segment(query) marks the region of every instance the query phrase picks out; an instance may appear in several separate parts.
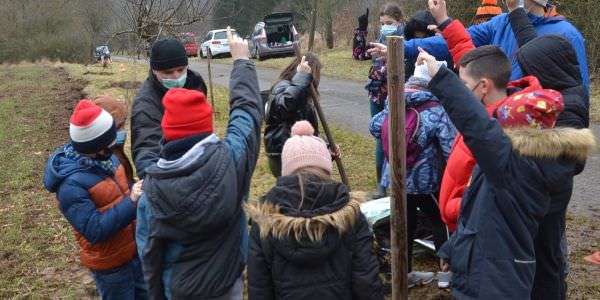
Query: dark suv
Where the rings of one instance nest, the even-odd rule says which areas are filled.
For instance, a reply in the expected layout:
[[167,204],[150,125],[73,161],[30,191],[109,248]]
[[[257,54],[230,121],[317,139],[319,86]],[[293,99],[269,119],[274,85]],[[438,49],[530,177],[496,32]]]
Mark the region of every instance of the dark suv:
[[295,55],[295,49],[294,44],[298,42],[298,34],[293,24],[293,13],[273,13],[265,17],[263,22],[257,23],[249,39],[249,45],[251,56],[259,60],[262,60],[268,57],[279,56],[291,56]]

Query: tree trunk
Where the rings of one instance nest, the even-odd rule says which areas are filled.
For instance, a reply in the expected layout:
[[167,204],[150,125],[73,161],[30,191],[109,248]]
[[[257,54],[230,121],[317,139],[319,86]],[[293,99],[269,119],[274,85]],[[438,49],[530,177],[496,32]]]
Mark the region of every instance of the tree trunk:
[[328,14],[326,24],[326,29],[325,34],[327,46],[328,49],[332,49],[334,46],[334,42],[333,23],[332,19],[331,12],[328,12]]
[[312,16],[310,32],[309,37],[309,41],[308,50],[309,52],[313,51],[314,45],[314,40],[316,27],[317,11],[318,0],[313,0],[312,11]]

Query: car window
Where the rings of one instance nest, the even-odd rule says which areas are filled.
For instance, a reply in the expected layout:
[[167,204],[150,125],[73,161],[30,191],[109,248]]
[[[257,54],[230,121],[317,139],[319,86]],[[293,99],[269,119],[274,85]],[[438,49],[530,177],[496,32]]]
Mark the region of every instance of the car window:
[[[227,39],[227,35],[226,31],[222,31],[220,32],[216,32],[214,36],[214,39],[217,40]],[[232,31],[232,33],[234,36],[238,36],[238,33],[236,31]]]
[[180,38],[181,43],[185,44],[190,43],[194,43],[194,40],[190,37],[182,37],[184,38]]
[[211,40],[212,36],[212,33],[209,32],[205,38],[204,41],[206,41]]

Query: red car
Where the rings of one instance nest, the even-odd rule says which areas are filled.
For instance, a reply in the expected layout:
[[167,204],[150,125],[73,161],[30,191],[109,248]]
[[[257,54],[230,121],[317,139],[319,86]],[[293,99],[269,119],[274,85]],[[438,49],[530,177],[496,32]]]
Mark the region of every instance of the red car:
[[198,45],[196,41],[196,35],[193,33],[189,32],[187,33],[183,33],[176,35],[176,38],[180,40],[183,44],[185,48],[187,56],[191,56],[196,57],[198,56],[198,49],[199,49]]

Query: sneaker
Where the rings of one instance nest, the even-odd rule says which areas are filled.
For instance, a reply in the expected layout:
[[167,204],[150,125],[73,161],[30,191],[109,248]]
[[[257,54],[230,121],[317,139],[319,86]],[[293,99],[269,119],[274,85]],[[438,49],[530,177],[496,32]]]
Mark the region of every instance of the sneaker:
[[411,288],[417,286],[422,286],[426,285],[430,283],[434,280],[434,276],[435,277],[433,272],[419,272],[413,271],[408,274],[408,288]]
[[438,287],[442,289],[450,288],[452,276],[452,272],[448,271],[449,272],[440,272],[442,271],[438,272]]

